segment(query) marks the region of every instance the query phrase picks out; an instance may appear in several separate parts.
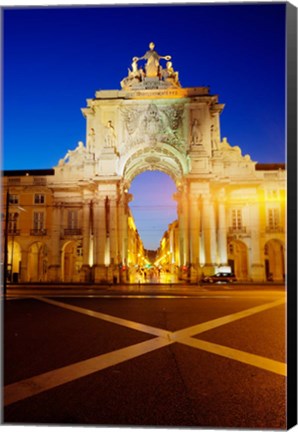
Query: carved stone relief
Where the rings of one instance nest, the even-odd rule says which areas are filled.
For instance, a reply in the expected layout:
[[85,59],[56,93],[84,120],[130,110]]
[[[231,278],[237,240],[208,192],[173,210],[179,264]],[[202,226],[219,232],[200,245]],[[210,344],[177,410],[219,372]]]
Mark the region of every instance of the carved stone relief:
[[175,105],[167,107],[158,107],[153,103],[151,103],[145,107],[140,107],[136,108],[132,107],[124,107],[121,111],[125,127],[127,146],[130,147],[137,145],[144,142],[150,145],[155,145],[159,142],[163,142],[179,148],[183,142],[182,131],[182,117],[184,108],[183,105]]

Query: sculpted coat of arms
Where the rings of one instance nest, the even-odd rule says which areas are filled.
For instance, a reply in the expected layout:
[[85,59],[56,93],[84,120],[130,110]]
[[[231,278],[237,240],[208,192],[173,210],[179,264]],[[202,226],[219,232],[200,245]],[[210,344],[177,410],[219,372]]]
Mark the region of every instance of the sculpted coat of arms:
[[159,107],[155,104],[151,103],[146,107],[127,107],[122,109],[122,113],[125,126],[127,143],[130,147],[138,144],[144,142],[151,145],[155,145],[159,142],[166,143],[180,148],[183,143],[182,128],[183,105],[175,105]]

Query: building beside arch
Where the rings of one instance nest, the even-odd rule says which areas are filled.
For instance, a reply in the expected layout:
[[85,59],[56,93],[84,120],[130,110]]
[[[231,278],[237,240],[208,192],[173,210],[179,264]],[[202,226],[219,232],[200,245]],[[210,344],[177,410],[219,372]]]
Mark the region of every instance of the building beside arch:
[[[94,98],[87,99],[87,106],[81,109],[86,121],[86,139],[60,159],[53,170],[5,171],[3,178],[3,228],[8,236],[7,258],[10,278],[23,282],[37,281],[56,282],[130,282],[136,268],[143,266],[146,259],[144,248],[129,207],[131,196],[128,192],[132,181],[138,174],[148,170],[158,170],[170,175],[178,188],[174,197],[177,203],[178,220],[172,223],[162,239],[159,256],[179,280],[197,281],[203,275],[212,274],[220,265],[231,265],[239,280],[268,281],[281,281],[285,279],[286,173],[284,164],[263,164],[252,161],[249,155],[242,155],[240,147],[231,145],[220,133],[220,115],[224,106],[208,87],[183,88],[169,56],[160,56],[152,43],[150,48],[142,58],[133,57],[132,69],[121,82],[121,89],[96,91]],[[5,219],[5,209],[8,209],[9,217]],[[9,191],[9,203],[5,200]]]

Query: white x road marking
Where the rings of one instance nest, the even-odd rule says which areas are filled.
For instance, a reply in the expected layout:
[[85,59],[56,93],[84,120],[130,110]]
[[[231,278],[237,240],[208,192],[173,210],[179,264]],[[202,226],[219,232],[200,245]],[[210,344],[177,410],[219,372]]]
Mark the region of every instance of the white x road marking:
[[250,365],[281,375],[286,376],[286,364],[281,362],[202,340],[191,337],[206,331],[275,307],[284,304],[285,300],[281,299],[209,321],[174,332],[168,331],[132,321],[71,305],[54,300],[38,297],[38,300],[60,307],[129,328],[157,336],[155,338],[86,360],[48,372],[8,385],[4,389],[4,405],[6,406],[48,390],[107,368],[177,342]]

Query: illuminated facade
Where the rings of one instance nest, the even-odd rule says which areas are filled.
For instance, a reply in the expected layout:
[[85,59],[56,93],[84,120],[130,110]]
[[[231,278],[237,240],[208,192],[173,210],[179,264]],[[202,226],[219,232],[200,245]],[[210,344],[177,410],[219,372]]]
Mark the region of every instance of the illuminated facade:
[[[286,203],[285,172],[283,164],[256,164],[253,174],[250,178],[227,179],[209,184],[210,194],[207,203],[205,195],[193,196],[188,197],[188,206],[190,210],[188,223],[189,239],[185,256],[180,248],[177,256],[177,233],[182,234],[177,221],[171,224],[162,238],[157,261],[162,263],[166,262],[171,265],[176,274],[177,279],[199,280],[203,274],[207,275],[215,272],[219,267],[228,265],[235,274],[239,281],[285,281],[285,237]],[[178,206],[178,217],[180,221],[186,206]]]
[[[158,170],[172,176],[177,188],[176,197],[178,212],[178,221],[170,226],[162,247],[169,257],[167,264],[179,279],[198,280],[202,274],[210,274],[220,265],[231,265],[239,279],[261,281],[268,279],[283,280],[285,276],[285,247],[286,173],[283,165],[255,164],[247,154],[243,156],[239,147],[230,145],[220,134],[220,114],[225,106],[218,102],[218,96],[210,94],[208,87],[182,88],[169,56],[159,56],[152,45],[142,58],[134,57],[129,75],[121,81],[121,90],[97,91],[94,98],[87,100],[87,106],[81,110],[86,120],[86,142],[80,142],[62,158],[52,172],[21,173],[5,172],[3,183],[3,227],[8,235],[8,262],[12,272],[19,281],[110,282],[130,280],[135,268],[144,262],[144,249],[129,209],[130,196],[128,192],[132,180],[139,174],[148,170]],[[5,219],[6,193],[9,188],[9,218]],[[166,67],[162,67],[161,60],[167,61]]]

